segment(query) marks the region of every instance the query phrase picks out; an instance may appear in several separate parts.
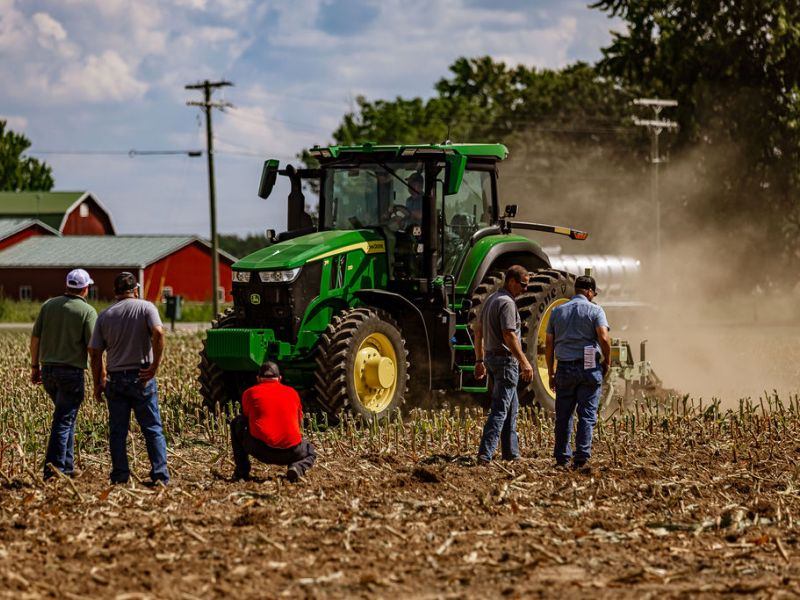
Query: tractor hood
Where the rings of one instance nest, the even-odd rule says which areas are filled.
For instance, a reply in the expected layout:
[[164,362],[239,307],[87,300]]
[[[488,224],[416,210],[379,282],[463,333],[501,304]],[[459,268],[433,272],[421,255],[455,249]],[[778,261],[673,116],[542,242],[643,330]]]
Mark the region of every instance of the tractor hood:
[[360,249],[366,254],[386,252],[384,238],[374,230],[343,230],[322,231],[291,239],[271,245],[245,257],[233,264],[233,270],[266,270],[289,269],[300,267],[308,263],[341,253]]

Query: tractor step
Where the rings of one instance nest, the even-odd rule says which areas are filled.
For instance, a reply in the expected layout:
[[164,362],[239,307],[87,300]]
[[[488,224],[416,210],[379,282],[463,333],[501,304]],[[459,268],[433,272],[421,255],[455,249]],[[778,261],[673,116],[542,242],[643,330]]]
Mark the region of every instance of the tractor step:
[[474,345],[472,344],[453,344],[453,349],[457,351],[474,351]]
[[484,393],[488,392],[488,386],[462,386],[461,391],[469,393]]

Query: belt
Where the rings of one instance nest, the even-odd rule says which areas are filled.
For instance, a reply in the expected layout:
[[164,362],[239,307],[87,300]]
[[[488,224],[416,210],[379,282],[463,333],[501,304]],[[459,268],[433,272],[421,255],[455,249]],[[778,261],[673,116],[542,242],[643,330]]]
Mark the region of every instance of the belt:
[[514,356],[510,351],[501,348],[496,350],[486,350],[484,354],[488,356],[509,357]]
[[583,363],[583,359],[566,360],[556,359],[558,363],[565,364],[574,364]]
[[109,371],[109,375],[138,375],[140,370],[140,369],[136,368],[134,369],[129,369],[113,371]]

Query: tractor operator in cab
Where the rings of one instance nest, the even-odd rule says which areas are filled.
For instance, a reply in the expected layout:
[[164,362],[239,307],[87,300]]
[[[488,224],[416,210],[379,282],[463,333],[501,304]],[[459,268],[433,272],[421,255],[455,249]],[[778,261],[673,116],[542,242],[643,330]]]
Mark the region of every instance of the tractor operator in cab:
[[[558,467],[566,467],[572,456],[574,469],[586,468],[591,455],[593,427],[596,423],[599,402],[603,380],[609,369],[611,353],[608,322],[603,309],[591,302],[598,294],[595,279],[589,276],[579,276],[574,284],[575,293],[570,301],[553,309],[547,328],[545,354],[550,386],[556,393],[555,406],[555,441],[554,456]],[[573,417],[577,408],[578,420],[574,458],[570,445]],[[559,362],[554,372],[554,358]]]
[[249,479],[251,466],[249,455],[266,464],[288,465],[286,478],[291,482],[296,482],[312,467],[316,459],[315,446],[302,437],[302,406],[298,393],[292,388],[281,383],[280,368],[273,362],[265,362],[257,373],[257,384],[244,392],[242,399],[242,413],[231,421],[231,438],[235,465],[234,480]]
[[529,273],[524,267],[516,265],[509,268],[505,275],[504,286],[489,296],[483,305],[475,332],[475,377],[482,380],[488,371],[493,381],[490,412],[484,427],[478,454],[478,465],[487,465],[491,460],[500,441],[503,460],[516,460],[520,458],[516,422],[519,405],[517,388],[519,380],[530,381],[533,375],[533,369],[521,347],[521,320],[515,299],[528,288]]

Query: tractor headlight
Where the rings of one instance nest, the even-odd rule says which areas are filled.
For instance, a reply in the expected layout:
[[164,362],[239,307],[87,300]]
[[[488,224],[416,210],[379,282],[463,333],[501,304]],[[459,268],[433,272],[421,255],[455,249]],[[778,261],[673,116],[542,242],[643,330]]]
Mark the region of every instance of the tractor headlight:
[[236,283],[249,283],[252,274],[248,271],[232,271],[232,281]]
[[294,281],[299,275],[301,268],[297,268],[288,270],[264,271],[259,272],[260,280],[264,283],[288,283]]

